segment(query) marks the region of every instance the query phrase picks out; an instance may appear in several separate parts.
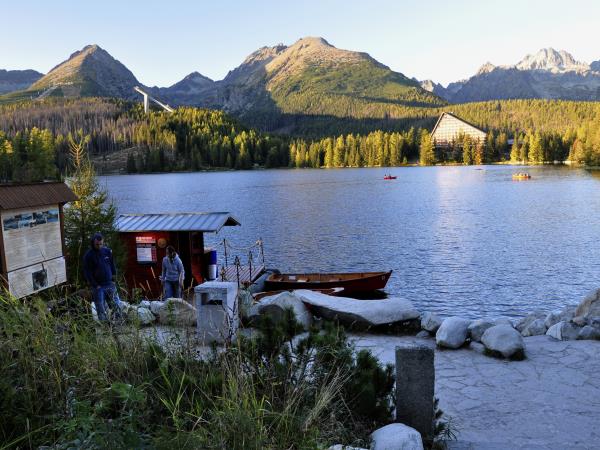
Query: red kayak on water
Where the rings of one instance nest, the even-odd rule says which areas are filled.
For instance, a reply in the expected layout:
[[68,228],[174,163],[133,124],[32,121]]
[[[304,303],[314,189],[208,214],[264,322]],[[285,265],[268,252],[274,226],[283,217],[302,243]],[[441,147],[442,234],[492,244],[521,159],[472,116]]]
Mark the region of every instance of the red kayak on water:
[[397,176],[393,176],[388,174],[384,176],[384,180],[393,180],[397,178]]

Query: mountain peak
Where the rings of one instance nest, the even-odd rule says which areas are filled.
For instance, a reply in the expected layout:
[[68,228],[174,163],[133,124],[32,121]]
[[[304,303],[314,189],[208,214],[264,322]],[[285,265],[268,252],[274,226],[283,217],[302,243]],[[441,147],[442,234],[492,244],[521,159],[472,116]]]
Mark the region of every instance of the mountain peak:
[[575,60],[571,54],[563,50],[558,51],[552,48],[545,48],[532,55],[528,55],[514,67],[520,70],[544,70],[554,72],[572,71],[580,69],[584,70],[589,69],[589,66]]
[[321,37],[318,37],[309,36],[301,38],[292,45],[292,47],[296,45],[307,45],[320,46],[333,47],[328,41]]
[[213,80],[203,75],[197,71],[194,71],[183,78],[183,80],[192,81],[204,81],[213,82]]
[[497,67],[490,62],[488,62],[481,66],[477,72],[477,75],[479,75],[491,72]]
[[96,44],[84,46],[81,50],[72,53],[68,59],[56,66],[47,74],[30,87],[35,90],[46,89],[52,87],[61,87],[64,96],[92,95],[131,98],[135,96],[132,87],[140,84],[135,77],[125,66]]
[[78,50],[72,53],[69,57],[67,61],[77,57],[80,56],[84,57],[92,54],[97,51],[101,51],[105,53],[107,53],[105,51],[96,44],[90,44],[85,46],[80,50]]

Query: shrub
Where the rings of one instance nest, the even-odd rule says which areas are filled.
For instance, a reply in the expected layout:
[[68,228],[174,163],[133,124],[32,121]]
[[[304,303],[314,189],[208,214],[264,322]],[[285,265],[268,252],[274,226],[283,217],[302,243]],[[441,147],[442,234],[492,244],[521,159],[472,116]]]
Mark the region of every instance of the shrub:
[[260,334],[254,339],[241,338],[231,346],[213,350],[208,357],[199,358],[195,347],[183,341],[179,348],[168,352],[141,330],[132,326],[118,332],[91,322],[88,312],[80,316],[76,308],[62,309],[55,315],[40,298],[21,303],[6,295],[0,295],[0,441],[11,447],[51,445],[55,448],[225,448],[232,449],[295,448],[321,448],[337,442],[362,445],[368,441],[368,434],[376,428],[391,421],[393,376],[391,367],[381,367],[375,358],[364,350],[356,354],[340,327],[330,324],[295,337],[301,328],[290,311],[282,322],[275,324],[267,319],[259,325]]

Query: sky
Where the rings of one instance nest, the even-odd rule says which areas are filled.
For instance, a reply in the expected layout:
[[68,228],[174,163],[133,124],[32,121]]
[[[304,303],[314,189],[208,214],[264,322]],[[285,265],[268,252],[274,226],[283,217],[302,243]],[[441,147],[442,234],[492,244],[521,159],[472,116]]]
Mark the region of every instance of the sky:
[[321,36],[337,48],[366,52],[392,69],[419,80],[430,79],[443,84],[470,77],[488,60],[496,65],[515,64],[525,56],[547,47],[568,50],[577,60],[589,63],[600,59],[600,2],[589,0],[517,0],[490,1],[455,0],[451,1],[373,0],[236,1],[230,0],[197,1],[79,0],[28,1],[0,0],[0,69],[34,69],[44,73],[87,44],[97,44],[128,67],[141,83],[150,86],[170,86],[195,70],[215,80],[221,79],[256,49],[281,43],[289,46],[303,36]]

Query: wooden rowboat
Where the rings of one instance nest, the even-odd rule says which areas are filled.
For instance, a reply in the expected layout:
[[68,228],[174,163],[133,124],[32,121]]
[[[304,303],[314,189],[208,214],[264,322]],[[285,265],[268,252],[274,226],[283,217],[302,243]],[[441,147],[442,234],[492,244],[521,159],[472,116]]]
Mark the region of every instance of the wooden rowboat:
[[365,292],[372,291],[384,288],[388,281],[392,271],[387,272],[372,272],[350,273],[315,273],[293,274],[271,274],[265,281],[265,290],[272,290],[311,289],[320,289],[340,287],[344,289],[344,293],[353,292]]
[[[280,290],[276,291],[269,291],[259,292],[251,295],[256,303],[264,297],[276,295],[285,292],[290,292],[290,290]],[[327,288],[325,289],[312,289],[313,291],[322,293],[327,295],[334,296],[341,296],[345,290],[342,288]]]

